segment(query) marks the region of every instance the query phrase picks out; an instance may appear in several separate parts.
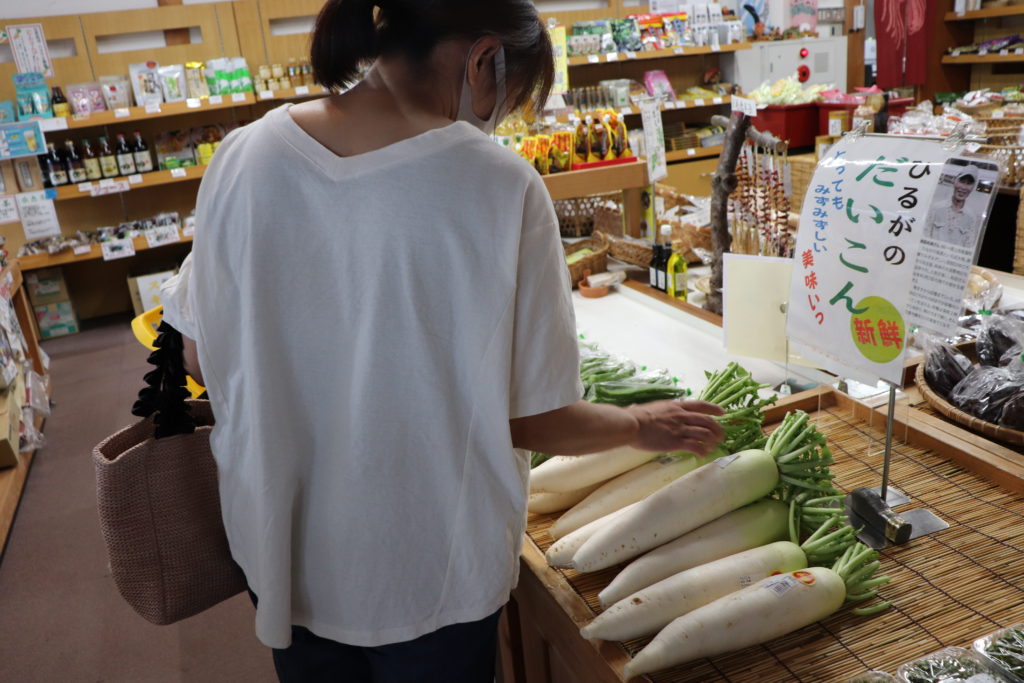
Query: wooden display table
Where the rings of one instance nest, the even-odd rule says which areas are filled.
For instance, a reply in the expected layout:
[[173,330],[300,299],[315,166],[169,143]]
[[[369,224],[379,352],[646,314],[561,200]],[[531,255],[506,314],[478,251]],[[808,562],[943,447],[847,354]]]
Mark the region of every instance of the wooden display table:
[[[1001,627],[1024,621],[1024,474],[1024,457],[948,425],[938,425],[912,408],[897,410],[896,439],[892,462],[892,485],[910,496],[912,502],[899,510],[926,507],[951,525],[944,531],[883,551],[881,572],[893,578],[879,593],[894,604],[887,612],[870,617],[855,617],[844,608],[830,618],[760,646],[705,660],[696,661],[650,676],[654,683],[729,681],[845,681],[872,668],[894,673],[899,665],[949,645],[966,646]],[[551,543],[546,530],[558,515],[531,515],[521,560],[521,577],[507,615],[508,636],[501,653],[507,677],[516,683],[622,682],[623,665],[646,641],[589,644],[577,631],[598,612],[597,593],[608,584],[616,569],[586,575],[548,568],[542,554]],[[767,423],[777,423],[788,410],[807,410],[834,450],[836,483],[842,491],[880,484],[885,406],[873,409],[829,388],[795,395],[769,411]]]

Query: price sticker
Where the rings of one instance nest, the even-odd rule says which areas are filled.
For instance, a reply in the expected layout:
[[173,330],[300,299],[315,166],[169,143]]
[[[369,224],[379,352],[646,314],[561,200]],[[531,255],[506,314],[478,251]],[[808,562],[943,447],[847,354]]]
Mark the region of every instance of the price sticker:
[[677,105],[677,103],[678,102],[669,100],[669,101],[664,102],[663,107],[663,109],[667,110],[672,109],[676,109]]
[[690,103],[688,101],[684,100],[678,100],[674,103],[677,108],[684,109],[688,107]]
[[999,55],[1002,56],[1008,56],[1009,54],[1009,50],[1004,48],[999,51]]
[[954,58],[956,58],[960,56],[960,50],[957,49],[952,51],[951,56]]
[[776,576],[768,579],[762,584],[765,588],[770,590],[776,595],[780,597],[784,595],[800,583],[791,576],[787,574]]
[[92,250],[91,245],[82,245],[74,248],[73,252],[75,256],[79,256],[91,254]]
[[185,168],[176,168],[171,170],[171,178],[183,178],[187,177],[187,172]]
[[715,97],[712,101],[714,105],[719,105],[723,104],[723,98],[719,97]]
[[143,178],[141,174],[135,174],[128,177],[128,181],[130,185],[139,184],[143,182]]
[[114,114],[115,118],[126,118],[131,116],[130,108],[118,108],[114,110]]
[[966,144],[964,148],[967,152],[972,153],[977,152],[980,148],[980,144],[976,142],[971,142]]
[[686,150],[687,152],[687,156],[694,156],[696,155],[696,151],[694,148],[690,148]]
[[148,103],[145,107],[145,112],[148,114],[154,114],[161,113],[161,103]]
[[299,86],[295,88],[295,92],[296,96],[304,96],[310,94],[310,90],[308,86]]
[[223,96],[219,95],[213,95],[209,97],[209,105],[219,105],[223,104]]
[[632,110],[627,108],[622,108],[619,113],[620,117],[624,117],[633,114]]
[[698,99],[694,100],[694,106],[697,107],[701,107],[705,106],[705,100],[703,99]]
[[195,224],[194,219],[190,221],[189,218],[186,218],[185,224],[182,230],[183,237],[188,238],[193,237],[195,232]]
[[268,100],[274,98],[274,92],[270,90],[264,90],[259,93],[259,98],[262,100]]
[[105,242],[101,244],[102,250],[103,260],[107,261],[128,258],[136,255],[133,239],[119,239]]
[[145,232],[148,248],[154,248],[168,244],[176,243],[181,241],[181,235],[176,225],[168,225],[164,226],[159,226]]
[[619,60],[619,52],[612,52],[611,53],[607,53],[605,57],[607,62],[614,62]]
[[193,109],[201,107],[201,101],[197,98],[188,98],[186,101],[186,108]]
[[105,178],[99,181],[99,187],[111,187],[116,184],[114,180],[109,178]]
[[601,58],[597,55],[589,55],[588,58],[588,62],[594,64],[599,63]]
[[980,48],[978,52],[978,56],[980,57],[987,56],[988,54],[988,50],[984,48]]
[[90,196],[95,197],[124,192],[130,190],[129,182],[122,180],[104,179],[99,185],[94,185],[90,191]]
[[685,52],[684,48],[680,47],[676,47],[673,51],[675,55],[683,55]]
[[716,42],[710,46],[712,52],[719,52],[721,51],[721,47],[720,43]]
[[627,59],[634,60],[638,58],[636,52],[631,51],[627,51],[625,54]]
[[67,117],[53,117],[55,118],[44,119],[40,120],[39,125],[43,132],[50,132],[64,130],[68,129],[68,124]]
[[749,99],[736,96],[731,97],[732,110],[735,112],[739,112],[750,117],[757,117],[757,107],[755,102]]
[[553,115],[545,115],[544,120],[545,124],[550,125],[557,123],[557,117]]
[[72,116],[73,121],[84,121],[90,118],[90,113],[77,113]]
[[93,187],[93,183],[89,182],[79,183],[77,186],[79,193],[91,193]]
[[1016,55],[1024,55],[1024,47],[1017,47],[1019,48],[1015,48],[1014,53]]
[[232,96],[232,103],[239,103],[246,102],[247,98],[245,93],[233,93]]

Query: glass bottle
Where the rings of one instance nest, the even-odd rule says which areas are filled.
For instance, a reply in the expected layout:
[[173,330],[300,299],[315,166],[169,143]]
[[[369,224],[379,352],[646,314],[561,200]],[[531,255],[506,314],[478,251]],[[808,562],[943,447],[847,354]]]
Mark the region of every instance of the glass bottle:
[[107,140],[103,135],[98,138],[99,148],[99,161],[103,178],[112,178],[118,176],[118,165],[116,157]]
[[83,160],[77,150],[74,143],[70,138],[65,141],[64,161],[66,170],[69,178],[69,182],[77,184],[78,183],[86,182],[88,179]]
[[126,141],[124,134],[117,134],[117,145],[115,149],[116,161],[120,175],[125,176],[136,174],[136,168],[134,156]]
[[81,140],[82,150],[82,158],[84,167],[86,172],[87,180],[91,181],[100,179],[103,177],[100,165],[100,162],[91,146],[90,140],[86,139]]
[[151,153],[140,132],[135,130],[134,135],[134,142],[132,149],[136,170],[139,174],[153,171],[154,167]]

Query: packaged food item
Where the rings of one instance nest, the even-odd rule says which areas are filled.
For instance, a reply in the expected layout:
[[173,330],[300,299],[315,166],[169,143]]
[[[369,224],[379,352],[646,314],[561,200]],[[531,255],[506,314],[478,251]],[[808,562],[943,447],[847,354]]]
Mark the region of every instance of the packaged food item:
[[161,170],[167,170],[192,166],[196,165],[194,150],[192,143],[191,130],[171,131],[163,133],[157,136],[154,146],[157,154],[158,165]]
[[534,162],[535,167],[541,175],[545,175],[549,174],[550,168],[550,151],[553,140],[551,135],[535,135],[536,143],[536,150]]
[[187,97],[192,98],[201,99],[208,98],[210,94],[208,85],[205,76],[205,65],[201,62],[189,62],[184,65],[184,74],[186,87]]
[[216,124],[193,128],[191,132],[191,142],[194,149],[196,162],[200,165],[205,165],[209,164],[218,146],[226,134],[222,126]]
[[971,362],[966,357],[940,338],[933,336],[927,336],[924,343],[925,355],[925,367],[924,374],[930,388],[941,396],[948,398],[954,387],[958,385],[973,369]]
[[130,79],[120,76],[101,76],[100,81],[102,92],[106,105],[109,110],[113,110],[130,107],[131,99],[131,83]]
[[54,116],[59,117],[67,117],[71,115],[71,106],[61,87],[53,85],[51,97],[51,106]]
[[1024,681],[1024,624],[1018,624],[1012,627],[1004,628],[974,642],[973,648],[1001,672],[1009,676],[1014,681]]
[[613,38],[619,51],[628,52],[638,52],[643,50],[643,44],[639,25],[635,17],[626,17],[628,18],[615,20],[611,21],[611,27]]
[[142,63],[136,63],[129,65],[129,74],[137,106],[144,107],[163,103],[163,94],[160,87],[159,70],[159,63],[152,61]]
[[4,101],[0,101],[0,123],[8,123],[16,121],[15,105],[13,101],[6,100]]
[[558,173],[572,170],[574,149],[574,135],[572,131],[568,130],[562,130],[554,132],[550,151],[549,173]]
[[13,79],[15,87],[17,116],[19,121],[41,118],[52,118],[54,114],[51,105],[50,91],[42,73],[37,72],[15,73]]
[[217,58],[206,61],[206,77],[209,90],[212,95],[220,95],[231,94],[231,83],[232,81],[230,71],[231,66],[229,58]]
[[588,116],[586,119],[578,120],[576,126],[574,145],[573,166],[587,163],[589,156],[589,127],[592,122],[592,118]]
[[101,83],[96,82],[78,83],[67,86],[67,94],[73,113],[87,115],[107,110]]
[[185,77],[185,67],[181,64],[158,67],[158,73],[159,83],[162,93],[164,102],[176,102],[185,100],[188,95],[187,85]]
[[589,127],[588,144],[588,163],[597,162],[606,160],[607,156],[611,150],[611,141],[607,130],[602,122],[598,121],[594,121]]
[[898,677],[906,683],[952,683],[958,681],[971,681],[971,683],[1002,683],[1001,678],[992,674],[984,660],[977,653],[958,647],[948,647],[919,659],[900,666],[897,672]]
[[992,423],[998,423],[1002,417],[1005,404],[1024,388],[1024,377],[1014,372],[1012,366],[1006,368],[982,366],[976,369],[959,382],[950,393],[950,401],[958,408],[969,414]]
[[618,118],[617,113],[611,110],[606,110],[600,113],[601,121],[605,129],[608,140],[608,148],[601,160],[608,161],[613,160],[618,158],[616,151],[617,150]]
[[662,70],[653,70],[645,73],[644,80],[648,95],[661,98],[666,101],[676,101],[676,94],[666,73]]
[[244,57],[235,57],[230,60],[229,68],[230,72],[230,83],[231,93],[241,93],[252,92],[253,88],[253,81],[246,61]]
[[517,150],[521,157],[534,166],[537,154],[537,139],[533,136],[527,136],[522,141]]
[[981,364],[985,366],[998,366],[1002,357],[1017,344],[1024,341],[1024,324],[1014,318],[989,312],[981,312],[981,324],[976,343],[976,350]]
[[645,50],[649,51],[656,50],[661,50],[666,48],[664,28],[664,24],[661,15],[649,14],[636,16],[641,32],[641,39]]

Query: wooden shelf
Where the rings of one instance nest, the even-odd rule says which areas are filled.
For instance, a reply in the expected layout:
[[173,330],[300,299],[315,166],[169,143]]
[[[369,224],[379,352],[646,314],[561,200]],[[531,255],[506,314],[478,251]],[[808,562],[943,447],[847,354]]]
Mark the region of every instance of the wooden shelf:
[[[76,254],[70,250],[56,254],[41,254],[18,257],[17,260],[22,271],[26,271],[52,267],[93,260],[98,260],[103,258],[101,245],[92,245],[90,252],[83,254]],[[136,253],[151,249],[145,237],[137,237],[133,240]],[[159,248],[176,244],[193,242],[193,236],[183,236],[179,242],[165,244],[155,248]]]
[[694,56],[734,52],[752,48],[748,42],[723,44],[718,50],[714,50],[710,47],[679,47],[662,50],[631,52],[618,52],[598,55],[570,57],[568,61],[570,67],[634,61]]
[[1009,5],[1009,6],[977,10],[963,13],[962,15],[952,11],[945,14],[945,21],[966,21],[1015,16],[1024,16],[1024,5]]
[[670,163],[672,162],[685,161],[695,159],[715,157],[719,156],[723,150],[723,146],[716,146],[704,148],[694,148],[683,150],[668,151],[666,154],[666,161]]
[[[731,96],[717,96],[712,98],[696,99],[681,99],[661,107],[661,112],[691,109],[716,107],[731,104]],[[619,114],[632,115],[639,115],[642,111],[637,107],[628,107],[619,109]],[[560,115],[556,117],[559,122],[566,123],[572,119],[567,115]]]
[[[129,187],[125,191],[130,191],[174,183],[183,182],[201,179],[207,167],[203,165],[196,165],[182,169],[158,171],[127,177],[117,177],[108,180],[116,183],[127,182]],[[94,181],[75,185],[67,185],[56,188],[56,195],[55,199],[59,201],[93,197],[91,189],[87,187],[100,187],[104,181]],[[119,191],[112,191],[98,196],[105,196],[105,194],[115,194]],[[133,183],[132,178],[138,179]]]
[[304,86],[275,91],[263,91],[255,95],[259,102],[268,101],[299,99],[307,97],[315,97],[329,94],[328,90],[318,85]]
[[600,168],[568,172],[544,176],[545,183],[553,200],[568,199],[644,187],[649,186],[646,161],[640,160],[635,162],[613,165]]
[[1006,54],[992,53],[984,55],[971,54],[956,56],[948,55],[944,56],[941,60],[943,64],[958,65],[983,64],[990,63],[1003,63],[1024,62],[1024,53],[1017,54],[1012,50]]

